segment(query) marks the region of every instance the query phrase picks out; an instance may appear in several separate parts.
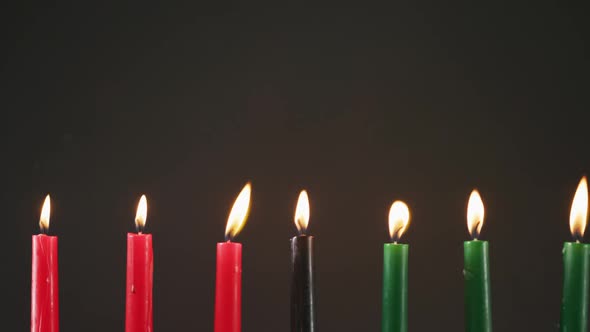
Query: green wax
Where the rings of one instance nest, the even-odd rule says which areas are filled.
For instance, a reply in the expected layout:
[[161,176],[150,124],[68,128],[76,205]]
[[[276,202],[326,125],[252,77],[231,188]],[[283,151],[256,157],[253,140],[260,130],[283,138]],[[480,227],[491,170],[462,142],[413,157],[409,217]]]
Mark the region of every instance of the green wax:
[[589,278],[589,268],[590,250],[588,244],[565,242],[563,250],[564,269],[563,290],[561,309],[560,331],[564,332],[587,332],[588,304]]
[[407,296],[408,274],[408,250],[409,246],[406,244],[385,243],[384,248],[383,279],[382,304],[382,332],[407,332]]
[[464,268],[463,273],[465,281],[464,283],[465,309],[465,331],[470,332],[492,332],[491,295],[488,256],[488,242],[484,241],[475,240],[464,242]]

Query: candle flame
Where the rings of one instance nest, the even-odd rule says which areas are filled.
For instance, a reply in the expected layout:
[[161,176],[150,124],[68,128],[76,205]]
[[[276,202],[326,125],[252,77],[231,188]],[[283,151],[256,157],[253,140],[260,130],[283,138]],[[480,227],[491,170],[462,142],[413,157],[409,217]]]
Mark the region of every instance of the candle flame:
[[485,212],[483,202],[479,193],[475,188],[471,194],[469,198],[467,210],[467,225],[472,239],[477,239],[480,233],[484,222],[484,218]]
[[304,190],[302,190],[299,196],[295,212],[294,222],[300,234],[304,234],[306,231],[308,226],[310,215],[310,208],[308,196],[307,192]]
[[239,194],[234,203],[228,218],[225,234],[226,239],[229,240],[233,239],[243,228],[247,219],[249,212],[250,201],[251,191],[251,184],[247,183]]
[[39,223],[40,228],[42,232],[46,232],[48,230],[50,221],[50,216],[51,204],[50,195],[48,194],[45,199],[42,208]]
[[390,237],[393,242],[397,242],[401,237],[406,230],[409,224],[410,218],[410,214],[408,206],[404,202],[400,201],[395,201],[391,206],[389,213],[389,229]]
[[135,220],[135,224],[138,231],[139,232],[143,231],[144,228],[146,223],[147,215],[147,200],[145,195],[142,195],[138,204],[137,209]]
[[587,221],[588,199],[588,186],[586,177],[584,176],[580,181],[574,196],[571,208],[570,215],[570,228],[572,236],[578,241],[582,238],[585,230]]

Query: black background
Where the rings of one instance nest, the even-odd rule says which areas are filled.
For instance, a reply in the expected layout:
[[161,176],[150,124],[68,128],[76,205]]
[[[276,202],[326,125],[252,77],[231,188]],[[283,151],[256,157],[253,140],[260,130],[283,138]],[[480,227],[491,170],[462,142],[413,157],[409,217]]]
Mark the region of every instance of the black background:
[[568,224],[569,208],[578,180],[590,167],[588,57],[587,16],[583,10],[552,5],[452,5],[446,2],[382,7],[337,5],[321,7],[292,2],[288,5],[189,5],[150,7],[146,5],[84,5],[32,5],[2,10],[2,189],[2,331],[26,331],[30,320],[30,235],[38,232],[38,216],[45,193],[53,195],[51,233],[59,236],[61,326],[63,331],[123,331],[126,233],[132,230],[138,196],[147,193],[149,209],[147,231],[153,233],[155,250],[154,319],[155,331],[212,331],[216,242],[222,240],[229,207],[246,181],[253,181],[252,214],[238,240],[244,244],[243,295],[243,331],[287,331],[289,322],[289,238],[294,235],[293,213],[299,189],[309,190],[311,206],[310,232],[316,236],[317,315],[319,331],[376,331],[380,329],[382,243],[387,241],[387,213],[392,200],[405,199],[412,212],[412,223],[402,240],[410,245],[409,324],[412,331],[459,331],[463,328],[462,242],[468,238],[465,219],[467,197],[474,186],[480,190],[487,210],[481,238],[490,240],[494,327],[496,331],[556,331],[559,318],[562,243],[570,238]]

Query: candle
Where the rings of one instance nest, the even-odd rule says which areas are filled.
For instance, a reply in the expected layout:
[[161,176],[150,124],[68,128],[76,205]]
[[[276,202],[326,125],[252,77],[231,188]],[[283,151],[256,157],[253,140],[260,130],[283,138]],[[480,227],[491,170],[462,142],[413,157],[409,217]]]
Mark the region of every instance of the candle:
[[58,237],[46,235],[49,229],[50,211],[50,196],[47,195],[44,202],[39,223],[41,231],[40,235],[33,235],[32,240],[32,280],[31,289],[31,332],[59,332],[58,273]]
[[294,221],[300,235],[291,238],[291,261],[292,265],[291,274],[291,332],[313,332],[315,328],[314,289],[313,277],[314,273],[313,262],[313,236],[306,235],[310,214],[309,199],[306,191],[304,189],[300,194],[296,208]]
[[142,195],[138,205],[135,221],[136,229],[137,233],[128,233],[127,238],[127,266],[126,289],[126,313],[125,332],[140,332],[153,331],[152,304],[153,272],[153,260],[152,235],[143,233],[145,226],[147,215],[147,203],[145,195]]
[[398,242],[402,235],[408,228],[410,217],[410,213],[406,204],[401,201],[395,201],[392,205],[389,212],[389,231],[391,243],[385,243],[383,250],[383,278],[382,301],[382,332],[407,332],[407,308],[408,266],[408,244],[399,244]]
[[570,230],[574,238],[575,242],[568,242],[564,243],[563,253],[564,265],[563,292],[561,307],[561,315],[560,330],[563,332],[587,332],[588,310],[589,270],[590,249],[588,244],[580,243],[585,230],[587,219],[588,197],[588,190],[587,181],[584,176],[580,182],[576,191],[571,208],[570,217]]
[[241,285],[242,263],[242,245],[239,243],[232,242],[236,236],[244,226],[249,212],[251,186],[248,182],[242,190],[236,199],[229,215],[226,227],[225,238],[226,242],[218,243],[217,248],[216,286],[214,332],[241,332]]
[[464,283],[465,309],[465,330],[469,332],[492,332],[490,277],[489,274],[488,249],[488,242],[478,240],[483,224],[484,218],[484,206],[481,198],[477,190],[473,190],[469,199],[467,211],[467,222],[469,231],[473,240],[464,242],[464,268],[463,273],[465,281]]

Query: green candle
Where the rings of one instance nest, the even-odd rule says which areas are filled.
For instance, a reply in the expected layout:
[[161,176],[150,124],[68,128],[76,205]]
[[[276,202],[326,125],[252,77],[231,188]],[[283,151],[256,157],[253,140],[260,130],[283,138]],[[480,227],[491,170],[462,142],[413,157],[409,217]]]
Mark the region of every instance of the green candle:
[[407,332],[407,296],[408,274],[408,252],[409,246],[406,244],[398,244],[397,242],[408,227],[410,217],[409,210],[406,204],[400,201],[396,201],[391,205],[389,216],[389,224],[390,236],[392,243],[388,243],[384,244],[383,279],[382,302],[382,332]]
[[586,332],[588,328],[588,302],[589,280],[590,265],[589,261],[590,257],[590,247],[586,244],[579,243],[583,236],[587,219],[588,193],[587,182],[585,177],[583,177],[574,196],[570,214],[570,230],[576,242],[565,242],[563,250],[564,269],[563,290],[561,308],[560,330],[563,332]]
[[464,242],[464,268],[463,273],[464,277],[465,315],[465,331],[472,332],[492,332],[491,304],[491,296],[488,255],[488,242],[477,240],[483,224],[484,216],[484,209],[482,200],[476,189],[471,194],[468,205],[468,227],[473,240]]
[[589,266],[588,262],[590,258],[588,245],[580,243],[565,242],[563,250],[564,268],[563,291],[561,310],[561,318],[560,327],[562,332],[587,332],[588,294]]

